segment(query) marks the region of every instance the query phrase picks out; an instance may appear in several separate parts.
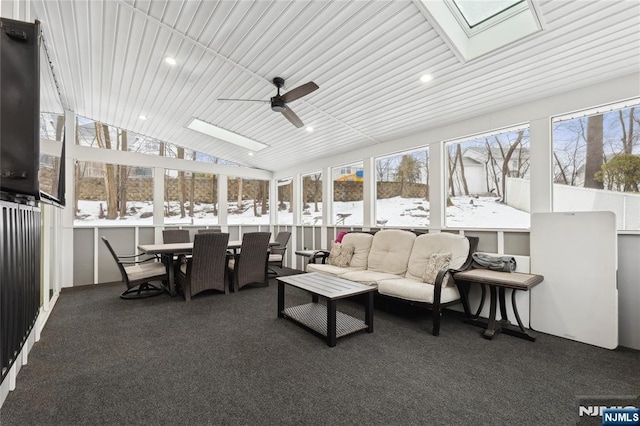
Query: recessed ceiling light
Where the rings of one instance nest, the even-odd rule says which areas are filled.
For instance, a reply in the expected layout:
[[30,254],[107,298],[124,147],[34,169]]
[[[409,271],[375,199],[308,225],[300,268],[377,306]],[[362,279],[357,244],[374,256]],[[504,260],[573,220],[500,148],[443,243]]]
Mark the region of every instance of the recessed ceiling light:
[[313,132],[314,130],[315,129],[311,126],[307,126],[306,129],[307,132]]
[[421,82],[425,83],[430,82],[433,78],[431,74],[423,74],[420,78]]
[[194,118],[187,126],[188,129],[194,130],[219,139],[242,147],[252,151],[259,151],[269,147],[267,145],[238,134],[216,126],[198,119]]
[[145,119],[146,121],[147,117],[143,115],[141,115],[140,114],[139,119],[144,121]]
[[250,156],[253,156],[255,154],[252,152],[248,152],[249,157]]
[[165,62],[173,66],[177,64],[177,61],[172,57],[165,57]]

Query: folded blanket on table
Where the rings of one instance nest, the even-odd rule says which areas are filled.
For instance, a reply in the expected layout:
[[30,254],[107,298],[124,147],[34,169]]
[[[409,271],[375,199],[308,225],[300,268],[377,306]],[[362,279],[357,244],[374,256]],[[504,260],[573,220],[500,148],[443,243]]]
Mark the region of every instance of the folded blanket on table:
[[473,266],[477,268],[489,269],[494,271],[511,272],[515,271],[516,267],[516,260],[511,256],[498,255],[477,252],[472,255],[473,261]]

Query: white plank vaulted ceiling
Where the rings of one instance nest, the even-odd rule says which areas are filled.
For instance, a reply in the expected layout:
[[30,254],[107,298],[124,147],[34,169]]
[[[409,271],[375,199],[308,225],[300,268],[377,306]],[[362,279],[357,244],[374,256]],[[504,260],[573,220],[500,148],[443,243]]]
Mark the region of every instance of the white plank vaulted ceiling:
[[[542,97],[640,71],[640,1],[534,1],[544,26],[542,31],[464,64],[430,23],[420,4],[410,1],[63,1],[33,0],[31,17],[42,21],[44,35],[58,81],[62,105],[82,116],[252,167],[276,171],[316,158],[339,154]],[[306,124],[315,127],[314,133],[293,127],[281,114],[271,111],[268,104],[220,102],[217,98],[269,99],[277,91],[270,81],[277,76],[285,78],[285,91],[312,80],[320,89],[289,105]],[[185,129],[193,116],[266,144],[270,147],[248,157],[246,149]],[[420,83],[420,75],[427,72],[433,75],[432,83]],[[166,56],[176,57],[176,67],[163,62]]]

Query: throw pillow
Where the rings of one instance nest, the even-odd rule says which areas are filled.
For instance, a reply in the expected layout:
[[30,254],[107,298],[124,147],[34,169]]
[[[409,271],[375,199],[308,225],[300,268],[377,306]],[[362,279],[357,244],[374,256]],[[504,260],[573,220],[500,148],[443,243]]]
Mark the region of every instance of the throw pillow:
[[344,246],[338,243],[333,246],[331,250],[328,258],[327,263],[331,265],[340,267],[344,267],[348,266],[353,256],[355,250],[355,246]]
[[343,238],[347,233],[346,231],[340,231],[336,237],[335,242],[337,243],[341,243]]
[[[434,285],[438,274],[440,270],[448,267],[451,260],[451,253],[434,253],[429,257],[422,279],[426,283]],[[444,285],[447,281],[446,279]]]

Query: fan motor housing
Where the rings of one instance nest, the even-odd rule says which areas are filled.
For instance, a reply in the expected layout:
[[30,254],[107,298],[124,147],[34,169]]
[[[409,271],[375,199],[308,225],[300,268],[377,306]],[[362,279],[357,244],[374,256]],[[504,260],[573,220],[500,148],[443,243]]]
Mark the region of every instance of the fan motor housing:
[[286,106],[284,100],[279,96],[275,96],[271,98],[271,109],[276,112],[282,112],[285,110]]

